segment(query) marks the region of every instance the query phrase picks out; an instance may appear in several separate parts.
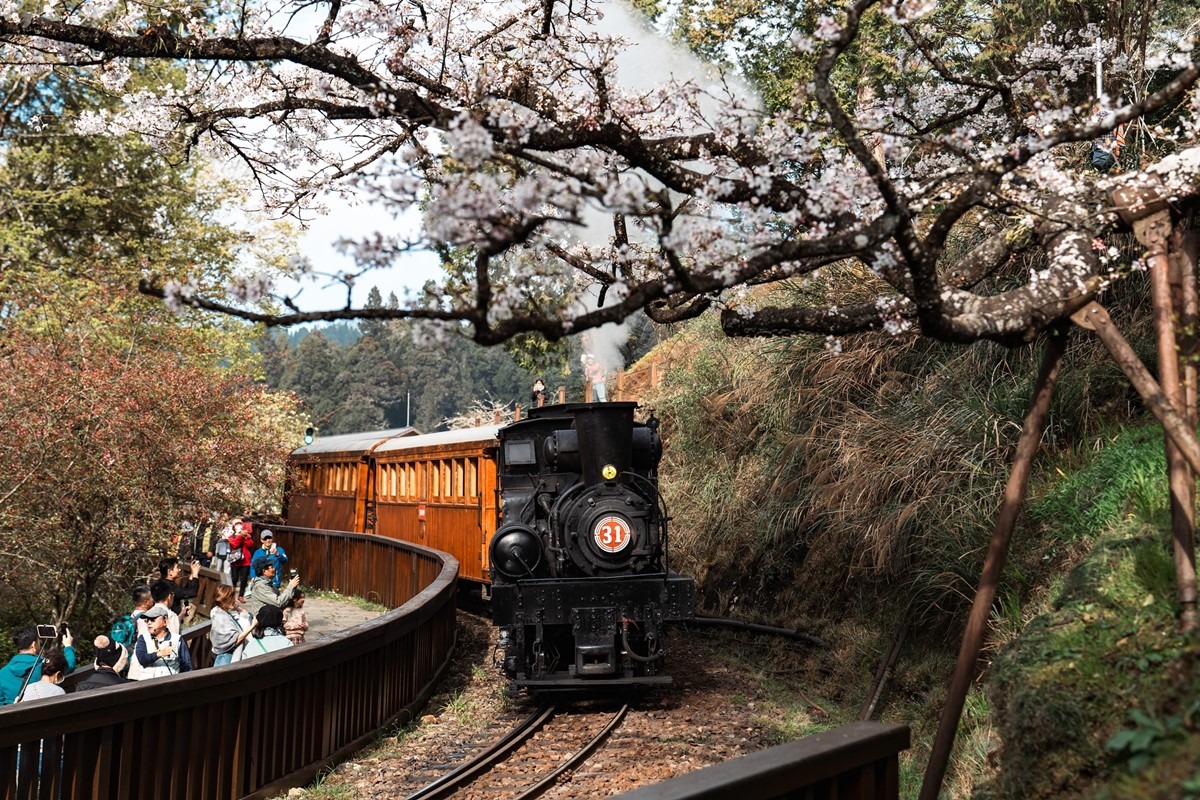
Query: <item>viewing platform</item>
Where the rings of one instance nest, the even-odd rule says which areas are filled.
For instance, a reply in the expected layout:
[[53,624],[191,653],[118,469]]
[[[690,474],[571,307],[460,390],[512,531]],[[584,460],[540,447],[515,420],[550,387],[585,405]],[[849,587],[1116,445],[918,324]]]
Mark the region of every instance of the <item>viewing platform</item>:
[[[7,707],[0,711],[0,800],[35,798],[219,799],[266,798],[306,784],[374,739],[382,728],[411,721],[426,704],[448,663],[455,643],[457,563],[452,556],[383,537],[275,526],[286,535],[293,563],[304,564],[305,585],[350,596],[366,596],[391,609],[343,630],[332,619],[333,609],[318,601],[309,607],[310,624],[328,614],[310,643],[213,669],[206,622],[185,631],[197,671]],[[638,797],[714,797],[714,787],[735,787],[744,798],[803,797],[886,800],[897,797],[897,754],[908,745],[908,731],[901,726],[859,723],[723,764],[631,795]],[[220,580],[216,571],[204,570],[198,603],[206,613]],[[70,676],[73,683],[90,673],[88,666]]]

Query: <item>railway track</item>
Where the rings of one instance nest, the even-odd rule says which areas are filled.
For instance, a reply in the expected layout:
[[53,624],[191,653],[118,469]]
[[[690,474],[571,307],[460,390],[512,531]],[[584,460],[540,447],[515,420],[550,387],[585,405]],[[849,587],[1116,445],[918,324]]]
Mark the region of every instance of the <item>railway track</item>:
[[497,800],[532,800],[549,790],[563,774],[584,763],[620,724],[629,708],[626,703],[613,713],[612,708],[575,706],[561,710],[556,705],[547,704],[539,707],[506,735],[466,762],[408,796],[404,800],[441,800],[445,798],[487,797]]

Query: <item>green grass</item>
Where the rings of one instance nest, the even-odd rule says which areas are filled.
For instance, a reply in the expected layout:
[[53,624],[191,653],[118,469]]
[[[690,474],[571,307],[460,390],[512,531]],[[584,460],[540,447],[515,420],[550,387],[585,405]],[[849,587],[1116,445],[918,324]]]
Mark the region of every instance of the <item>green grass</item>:
[[390,610],[387,606],[364,598],[350,595],[344,595],[337,592],[327,590],[305,589],[306,596],[313,597],[328,601],[352,605],[365,611],[377,613],[383,613]]
[[1090,446],[1099,448],[1082,468],[1070,473],[1051,473],[1051,481],[1043,495],[1029,510],[1031,518],[1045,525],[1061,539],[1069,541],[1116,525],[1123,518],[1137,518],[1152,524],[1169,525],[1165,490],[1165,458],[1162,429],[1152,423],[1107,437],[1100,437]]
[[1133,751],[1120,745],[1129,737],[1118,733],[1138,727],[1140,715],[1168,727],[1169,710],[1180,704],[1180,662],[1188,644],[1177,630],[1173,589],[1174,567],[1167,541],[1159,530],[1131,518],[1099,538],[1084,559],[1071,571],[1051,609],[1028,624],[1022,636],[1007,645],[993,665],[989,686],[997,728],[1004,742],[999,773],[988,790],[995,798],[1090,797],[1092,781],[1123,777],[1130,768],[1165,755],[1174,737],[1165,736]]

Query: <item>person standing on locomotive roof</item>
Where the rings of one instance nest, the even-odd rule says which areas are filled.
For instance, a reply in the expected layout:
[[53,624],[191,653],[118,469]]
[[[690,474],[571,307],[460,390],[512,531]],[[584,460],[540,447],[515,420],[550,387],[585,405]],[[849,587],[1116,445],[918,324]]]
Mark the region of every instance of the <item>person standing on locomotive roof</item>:
[[[233,534],[228,538],[231,550],[230,560],[231,566],[231,583],[238,588],[239,602],[245,602],[251,567],[250,561],[253,538],[249,525],[240,519],[235,519],[232,524]],[[240,561],[233,556],[234,551],[240,551]]]
[[258,563],[261,558],[267,558],[275,565],[275,571],[272,583],[274,588],[278,590],[281,584],[281,576],[288,562],[288,557],[284,549],[275,542],[272,530],[264,529],[261,534],[261,547],[254,552],[251,562],[251,579],[259,577],[254,565]]
[[593,402],[606,402],[606,379],[603,367],[591,353],[586,356],[586,365],[584,370],[585,376],[592,385],[593,389]]

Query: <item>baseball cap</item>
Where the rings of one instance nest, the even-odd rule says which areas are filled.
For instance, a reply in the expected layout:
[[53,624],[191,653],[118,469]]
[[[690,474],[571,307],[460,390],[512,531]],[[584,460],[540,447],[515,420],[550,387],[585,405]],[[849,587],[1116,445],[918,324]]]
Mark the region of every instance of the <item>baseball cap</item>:
[[164,606],[156,604],[142,614],[142,618],[147,619],[152,619],[162,617],[169,617],[169,610]]

